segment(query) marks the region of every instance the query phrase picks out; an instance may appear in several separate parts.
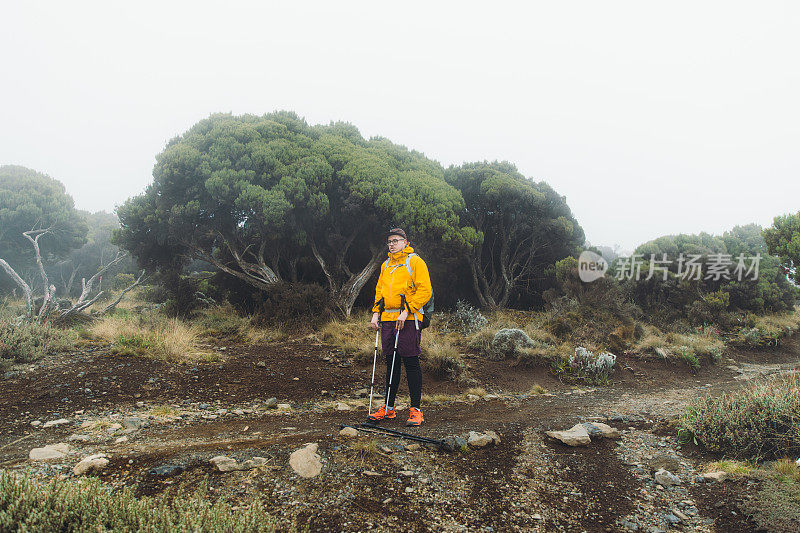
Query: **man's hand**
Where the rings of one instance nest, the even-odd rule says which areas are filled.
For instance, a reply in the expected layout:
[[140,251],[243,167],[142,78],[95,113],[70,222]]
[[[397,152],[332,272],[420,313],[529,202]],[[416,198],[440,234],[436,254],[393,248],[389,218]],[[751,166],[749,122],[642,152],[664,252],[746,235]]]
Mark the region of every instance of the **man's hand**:
[[374,312],[371,320],[370,327],[375,330],[379,330],[379,319],[380,313],[376,312]]
[[400,314],[397,319],[397,324],[396,322],[397,329],[403,329],[404,323],[405,321],[408,317],[408,312],[405,308]]

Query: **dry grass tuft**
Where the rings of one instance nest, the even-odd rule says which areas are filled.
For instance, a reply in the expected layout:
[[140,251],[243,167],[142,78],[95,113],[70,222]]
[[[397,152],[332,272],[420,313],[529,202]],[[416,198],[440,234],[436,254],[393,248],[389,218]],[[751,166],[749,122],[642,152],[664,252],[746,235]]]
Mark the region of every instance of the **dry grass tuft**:
[[202,331],[198,326],[175,318],[167,318],[156,314],[140,315],[116,314],[99,319],[89,328],[88,333],[92,338],[103,340],[112,344],[112,350],[119,355],[134,355],[176,362],[211,361],[218,359],[217,355],[199,348]]
[[354,355],[357,363],[364,364],[371,363],[374,354],[375,338],[375,331],[369,328],[371,313],[367,312],[360,312],[346,319],[335,319],[325,324],[320,331],[320,336],[322,341],[337,347],[344,351],[348,355]]

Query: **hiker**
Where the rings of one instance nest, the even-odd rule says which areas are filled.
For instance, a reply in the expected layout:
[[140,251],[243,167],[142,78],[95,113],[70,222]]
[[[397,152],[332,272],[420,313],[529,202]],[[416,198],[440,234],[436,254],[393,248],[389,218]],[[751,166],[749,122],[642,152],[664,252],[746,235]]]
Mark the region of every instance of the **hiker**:
[[[382,352],[386,359],[387,371],[386,377],[387,401],[377,412],[370,414],[369,420],[376,421],[396,418],[394,404],[400,381],[401,366],[405,366],[411,401],[410,413],[406,426],[419,426],[423,421],[423,415],[420,408],[422,383],[422,373],[419,360],[423,314],[421,309],[431,298],[433,294],[427,265],[408,243],[406,234],[401,228],[394,228],[387,233],[388,259],[381,264],[371,322],[371,327],[376,330],[380,328]],[[391,369],[397,331],[397,356]]]

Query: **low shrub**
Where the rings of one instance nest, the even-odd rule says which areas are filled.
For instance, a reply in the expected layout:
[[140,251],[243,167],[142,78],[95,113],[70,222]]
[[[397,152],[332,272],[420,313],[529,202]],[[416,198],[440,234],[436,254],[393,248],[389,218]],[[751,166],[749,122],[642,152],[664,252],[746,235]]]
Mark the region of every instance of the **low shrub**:
[[689,404],[681,419],[681,429],[710,451],[723,454],[738,459],[768,459],[787,456],[796,457],[800,452],[800,391],[798,387],[798,375],[773,378],[763,383],[752,385],[741,390],[716,396],[706,395],[698,398]]
[[206,490],[202,490],[189,497],[177,497],[172,502],[148,497],[136,498],[131,488],[113,492],[96,479],[64,480],[58,478],[45,482],[26,475],[3,471],[0,474],[0,530],[11,532],[36,531],[155,531],[232,533],[237,531],[272,532],[276,530],[276,521],[256,502],[248,507],[240,507],[235,511],[221,499],[212,504],[208,499]]
[[482,315],[480,311],[472,306],[468,303],[458,299],[455,311],[448,316],[442,327],[443,331],[453,331],[458,332],[465,336],[469,336],[487,326],[488,320]]
[[498,330],[489,345],[488,355],[493,359],[500,360],[521,355],[523,349],[538,348],[539,344],[532,340],[523,330],[515,328],[506,328]]
[[596,356],[590,351],[583,347],[578,346],[570,357],[567,363],[567,367],[573,376],[590,382],[600,383],[607,382],[611,374],[613,373],[616,356],[607,352],[603,352]]
[[463,381],[466,379],[468,368],[457,348],[444,337],[440,336],[429,340],[423,344],[423,353],[420,361],[423,369],[438,379],[447,379],[457,381]]
[[745,326],[739,329],[731,342],[736,345],[755,348],[778,346],[782,340],[800,330],[800,313],[794,312],[760,316],[749,315]]
[[44,356],[74,349],[77,336],[73,331],[58,328],[48,323],[23,323],[18,325],[10,316],[2,315],[0,319],[0,361],[5,361],[5,364],[20,363],[28,363],[39,359]]

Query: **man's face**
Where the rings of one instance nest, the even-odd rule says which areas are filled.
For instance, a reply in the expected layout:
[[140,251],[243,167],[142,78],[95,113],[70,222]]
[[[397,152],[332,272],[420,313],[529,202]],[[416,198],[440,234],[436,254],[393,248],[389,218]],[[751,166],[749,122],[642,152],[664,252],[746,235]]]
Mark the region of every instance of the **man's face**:
[[390,235],[387,239],[387,243],[389,251],[393,253],[402,250],[406,244],[406,240],[401,237],[397,235]]

